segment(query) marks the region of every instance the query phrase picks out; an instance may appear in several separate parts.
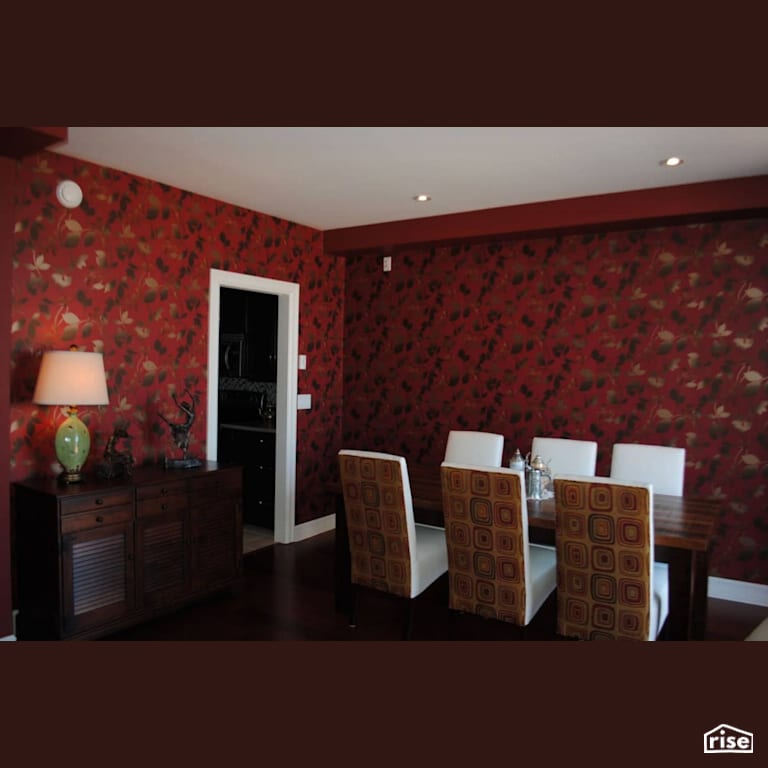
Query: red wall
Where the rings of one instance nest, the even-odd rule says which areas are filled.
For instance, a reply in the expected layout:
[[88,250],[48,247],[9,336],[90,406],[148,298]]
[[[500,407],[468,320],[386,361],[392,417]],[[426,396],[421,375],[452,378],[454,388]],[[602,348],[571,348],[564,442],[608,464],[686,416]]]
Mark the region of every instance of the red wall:
[[413,246],[393,252],[392,272],[382,273],[380,254],[348,255],[346,276],[343,441],[346,447],[402,452],[411,461],[440,461],[450,428],[499,431],[505,435],[507,456],[518,446],[525,455],[535,434],[597,440],[599,446],[598,473],[609,474],[611,444],[624,441],[675,445],[687,448],[686,491],[725,500],[711,559],[711,575],[768,583],[768,301],[768,218],[576,235]]
[[[0,440],[0,638],[8,636],[12,633],[12,606],[10,537],[9,448],[7,441]],[[7,287],[11,281],[11,255],[13,251],[13,239],[12,192],[14,184],[16,162],[5,157],[0,157],[0,285],[5,287],[6,294],[0,302],[0,328],[8,328],[10,324],[10,304],[7,293]],[[9,426],[8,408],[9,396],[9,378],[3,375],[0,379],[0,434],[6,434]],[[0,359],[8,360],[10,343],[7,333],[0,333]]]
[[[110,406],[78,409],[92,432],[92,461],[96,463],[117,420],[129,420],[134,456],[137,462],[156,462],[173,445],[159,413],[179,419],[170,395],[187,387],[198,397],[197,416],[191,435],[190,452],[204,456],[206,430],[208,294],[209,268],[227,269],[300,284],[299,351],[308,356],[309,368],[299,372],[299,391],[312,394],[313,409],[297,413],[296,523],[304,522],[328,513],[323,492],[329,457],[337,451],[341,425],[341,386],[344,259],[324,255],[320,231],[163,185],[157,182],[43,151],[22,161],[13,190],[15,234],[12,280],[10,353],[11,379],[10,476],[12,480],[53,472],[53,437],[61,414],[55,409],[30,403],[42,350],[67,348],[70,343],[104,353],[110,397]],[[63,209],[55,199],[55,184],[64,177],[78,181],[84,192],[83,204],[75,210]]]

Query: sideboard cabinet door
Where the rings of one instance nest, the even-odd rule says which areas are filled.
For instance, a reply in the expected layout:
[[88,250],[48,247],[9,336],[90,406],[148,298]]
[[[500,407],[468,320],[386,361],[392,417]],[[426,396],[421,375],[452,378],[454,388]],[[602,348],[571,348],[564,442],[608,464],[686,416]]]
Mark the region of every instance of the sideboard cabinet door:
[[119,619],[130,613],[134,605],[134,565],[133,554],[134,532],[133,521],[65,534],[62,538],[62,599],[63,629],[65,634],[75,633]]
[[223,583],[227,583],[240,576],[242,567],[242,471],[239,467],[235,472],[223,472],[214,477],[196,478],[190,481],[190,540],[191,588],[193,592]]
[[190,588],[188,545],[189,534],[188,511],[188,498],[184,479],[158,483],[144,484],[137,486],[137,521],[137,591],[140,608],[153,609],[172,604],[185,596]]

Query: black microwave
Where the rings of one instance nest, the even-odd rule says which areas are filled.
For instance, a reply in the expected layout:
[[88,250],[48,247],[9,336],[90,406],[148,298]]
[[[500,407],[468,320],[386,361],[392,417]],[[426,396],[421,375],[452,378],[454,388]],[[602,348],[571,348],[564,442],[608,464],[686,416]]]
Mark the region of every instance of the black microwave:
[[227,377],[242,378],[244,374],[246,349],[245,338],[244,334],[221,334],[219,345],[219,377]]

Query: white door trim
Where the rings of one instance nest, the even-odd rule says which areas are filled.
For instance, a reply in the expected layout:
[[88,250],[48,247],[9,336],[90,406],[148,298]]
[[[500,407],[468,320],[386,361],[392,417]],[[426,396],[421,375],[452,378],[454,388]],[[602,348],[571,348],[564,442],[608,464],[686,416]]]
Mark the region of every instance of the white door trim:
[[217,455],[219,327],[220,287],[226,287],[278,295],[278,348],[276,398],[276,457],[274,534],[276,543],[290,543],[294,540],[295,522],[296,446],[299,313],[299,284],[211,268],[209,290],[207,432],[207,459],[215,462]]

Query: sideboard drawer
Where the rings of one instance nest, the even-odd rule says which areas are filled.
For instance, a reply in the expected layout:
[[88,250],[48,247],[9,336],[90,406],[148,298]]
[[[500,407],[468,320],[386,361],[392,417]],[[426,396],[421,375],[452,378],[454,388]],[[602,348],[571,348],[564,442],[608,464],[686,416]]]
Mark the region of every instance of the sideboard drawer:
[[186,479],[170,481],[166,483],[156,483],[138,486],[136,490],[136,497],[138,501],[149,499],[163,498],[179,494],[185,494],[187,489]]
[[133,503],[133,491],[131,487],[107,490],[102,493],[86,494],[60,499],[61,515],[83,512],[89,510],[95,510],[124,505],[129,505]]
[[229,498],[242,495],[242,469],[232,470],[223,470],[215,475],[194,478],[190,478],[189,489],[193,503],[197,500],[219,498]]
[[120,523],[131,522],[134,514],[133,505],[126,506],[101,510],[93,510],[77,514],[64,515],[61,519],[61,526],[62,534],[66,534]]
[[137,517],[141,518],[164,514],[186,509],[189,505],[189,500],[186,494],[176,493],[172,494],[139,500],[137,503]]

